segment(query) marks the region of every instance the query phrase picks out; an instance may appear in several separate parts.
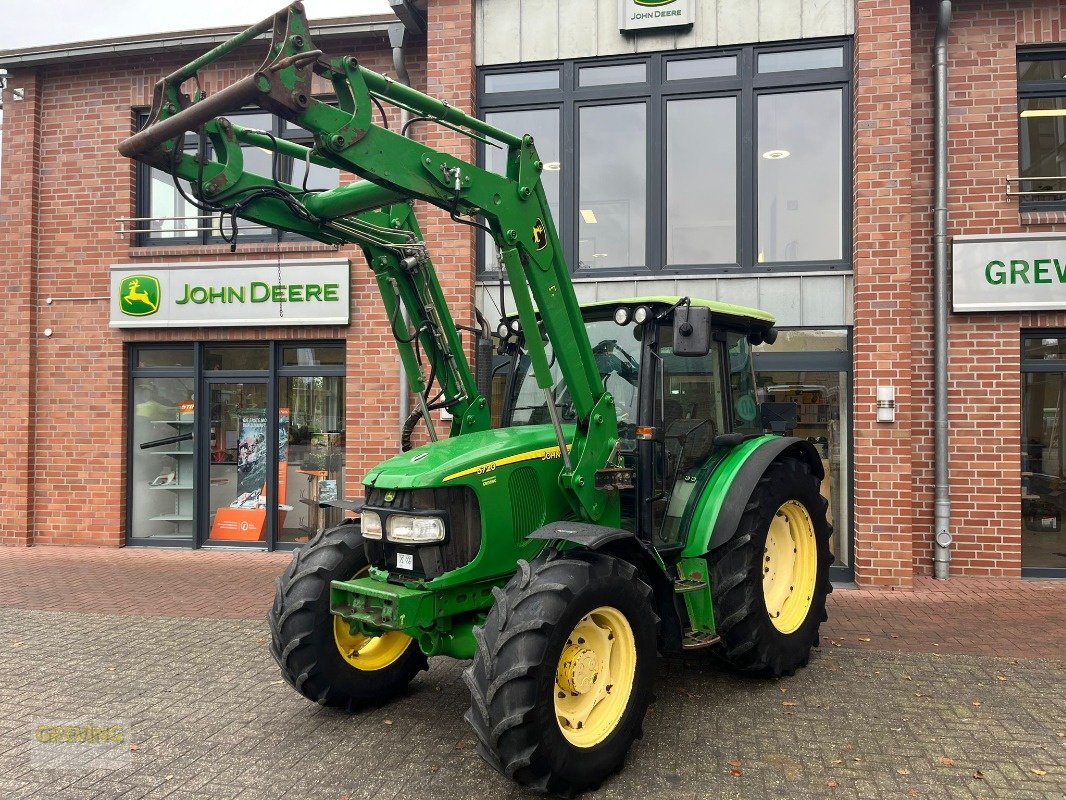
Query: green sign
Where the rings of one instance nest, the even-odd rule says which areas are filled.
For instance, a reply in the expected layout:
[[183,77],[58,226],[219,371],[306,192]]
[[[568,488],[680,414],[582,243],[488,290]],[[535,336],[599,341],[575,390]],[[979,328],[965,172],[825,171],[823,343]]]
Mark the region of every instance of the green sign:
[[159,308],[161,291],[158,279],[154,276],[142,275],[132,275],[124,278],[119,285],[119,307],[122,314],[129,316],[146,316],[156,313]]
[[1045,233],[954,236],[952,242],[952,283],[953,311],[960,312],[1056,310],[1066,309],[1066,235]]

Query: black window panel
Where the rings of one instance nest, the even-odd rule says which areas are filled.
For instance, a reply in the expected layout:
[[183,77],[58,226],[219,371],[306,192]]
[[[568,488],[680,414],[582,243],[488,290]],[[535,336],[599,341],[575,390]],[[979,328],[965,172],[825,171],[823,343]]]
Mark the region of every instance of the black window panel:
[[579,237],[579,269],[619,268],[643,268],[646,262],[647,207],[646,202],[647,181],[645,151],[647,131],[647,109],[644,103],[583,106],[579,111],[579,146],[578,207],[574,221]]
[[[733,97],[670,99],[666,105],[666,201],[665,214],[666,264],[671,267],[702,263],[733,264],[738,261],[737,242],[737,100]],[[704,157],[708,152],[716,154],[713,158]]]
[[[180,181],[181,192],[175,187],[173,176],[164,171],[139,165],[137,173],[137,217],[151,220],[135,224],[138,246],[218,243],[223,241],[218,214],[201,215],[196,208],[187,181]],[[246,145],[241,148],[246,170],[312,191],[336,188],[339,184],[339,171]],[[231,114],[227,117],[237,125],[269,133],[279,138],[312,147],[315,141],[308,131],[270,114],[256,110]],[[301,236],[238,219],[237,230],[241,241],[273,242],[306,239]],[[211,145],[208,137],[201,143],[196,135],[186,133],[183,151],[211,158]],[[138,119],[138,130],[145,124],[148,115],[141,113]],[[224,232],[228,238],[231,230],[228,215]]]
[[[560,198],[561,165],[560,134],[560,113],[558,108],[538,108],[485,113],[484,120],[505,130],[519,131],[532,135],[539,155],[544,164],[541,180],[554,219],[558,221],[561,217],[559,202]],[[487,169],[502,174],[506,171],[506,150],[499,148],[487,147],[484,152],[483,163]],[[499,269],[495,247],[487,233],[480,233],[481,243],[488,269],[495,270]]]
[[[559,198],[552,201],[564,254],[574,274],[590,276],[848,270],[851,256],[851,44],[847,39],[823,39],[791,45],[757,45],[482,68],[478,104],[481,115],[508,130],[524,134],[504,115],[523,110],[557,111],[560,137],[550,143],[558,158],[543,155],[544,134],[535,134],[543,160],[559,168],[545,179],[558,186]],[[765,179],[758,138],[760,96],[813,92],[812,104],[824,90],[830,107],[825,115],[804,114],[805,136],[816,140],[817,148],[796,145],[796,158],[781,171],[816,175],[817,197],[804,197],[803,209],[826,210],[830,217],[799,237],[800,247],[784,247],[771,262],[758,242],[759,182]],[[491,243],[483,236],[479,264],[480,274],[498,273]],[[481,149],[486,166],[502,160],[491,148]],[[536,90],[522,90],[521,80],[541,81]],[[559,74],[558,83],[545,84],[539,74]],[[643,109],[642,119],[628,119],[635,109]]]
[[490,93],[558,89],[560,85],[560,75],[558,70],[544,70],[540,71],[527,71],[489,74],[485,76],[484,91]]
[[832,48],[810,48],[784,51],[760,53],[758,57],[758,70],[762,73],[795,71],[817,69],[839,68],[844,66],[844,52],[842,46]]
[[758,225],[757,231],[758,261],[771,263],[839,260],[842,256],[843,223],[842,116],[842,92],[838,89],[760,94],[757,105]]
[[1018,66],[1019,116],[1019,180],[1016,186],[1023,209],[1066,210],[1066,52],[1042,51],[1019,54]]

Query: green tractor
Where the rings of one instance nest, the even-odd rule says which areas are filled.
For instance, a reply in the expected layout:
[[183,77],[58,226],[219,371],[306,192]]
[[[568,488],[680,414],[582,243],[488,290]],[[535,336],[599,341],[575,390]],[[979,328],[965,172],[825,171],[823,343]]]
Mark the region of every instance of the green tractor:
[[[806,664],[825,614],[830,556],[822,460],[809,442],[766,433],[752,367],[751,347],[775,339],[772,316],[758,310],[682,297],[651,297],[579,307],[540,180],[543,167],[531,137],[508,133],[363,67],[350,57],[326,59],[312,44],[302,7],[298,2],[160,81],[147,127],[121,144],[120,151],[186,181],[201,212],[229,214],[327,242],[359,244],[376,278],[387,318],[419,407],[430,441],[375,466],[363,479],[365,498],[340,504],[359,515],[303,545],[279,581],[270,619],[273,654],[289,684],[318,704],[355,711],[400,696],[433,655],[472,660],[463,674],[472,698],[467,720],[487,763],[521,785],[556,794],[580,793],[619,769],[645,721],[658,653],[701,652],[742,673],[776,679]],[[411,208],[413,199],[432,203],[493,237],[518,309],[493,332],[479,331],[507,359],[498,426],[492,427],[486,388],[476,382]],[[508,151],[506,174],[497,174],[429,147],[374,121],[384,103]],[[342,169],[362,180],[318,192],[245,171],[241,147],[261,147],[280,157]],[[266,31],[273,34],[260,70],[212,96],[180,92],[204,66]],[[220,117],[253,103],[315,134],[309,149]],[[204,162],[182,151],[186,130],[210,137],[212,158]],[[314,75],[333,83],[337,103],[315,98],[309,89]],[[451,412],[449,436],[438,437],[433,411]]]

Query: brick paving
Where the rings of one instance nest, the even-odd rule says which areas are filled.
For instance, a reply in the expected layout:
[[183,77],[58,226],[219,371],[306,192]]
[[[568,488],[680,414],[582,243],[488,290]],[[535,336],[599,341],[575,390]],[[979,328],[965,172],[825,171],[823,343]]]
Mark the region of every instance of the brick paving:
[[[139,548],[45,547],[0,548],[0,605],[27,609],[94,611],[106,613],[221,618],[260,618],[272,601],[275,579],[283,570],[291,554],[208,550],[193,551]],[[954,578],[946,583],[918,577],[910,591],[838,587],[829,599],[829,620],[822,630],[828,645],[864,649],[1042,658],[1066,658],[1066,581]]]
[[[462,797],[530,798],[481,764],[462,716],[468,700],[459,662],[434,658],[407,696],[386,707],[350,716],[311,705],[285,685],[267,651],[268,633],[262,617],[287,554],[45,548],[0,549],[0,798],[159,798],[211,800],[254,798],[414,800]],[[947,585],[918,581],[916,592],[902,593],[839,589],[833,594],[826,634],[808,669],[780,682],[739,679],[699,659],[661,659],[657,670],[656,701],[626,770],[586,798],[744,798],[1003,798],[1022,800],[1066,797],[1066,645],[1061,614],[1066,582],[953,581]],[[60,770],[35,764],[31,737],[38,724],[122,722],[129,763],[110,769]],[[942,635],[932,626],[947,619]]]

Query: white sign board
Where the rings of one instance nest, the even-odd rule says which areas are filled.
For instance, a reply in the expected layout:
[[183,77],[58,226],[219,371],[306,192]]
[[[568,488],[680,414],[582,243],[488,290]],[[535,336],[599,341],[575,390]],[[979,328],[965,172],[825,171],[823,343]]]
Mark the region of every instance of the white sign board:
[[626,32],[692,25],[694,21],[693,0],[618,0],[619,16],[619,30]]
[[124,264],[111,266],[110,326],[116,328],[328,325],[348,324],[350,319],[350,280],[348,259],[310,259],[275,261]]
[[1066,309],[1066,235],[1032,234],[997,235],[955,236],[952,242],[952,266],[953,310],[959,312],[1045,310]]

